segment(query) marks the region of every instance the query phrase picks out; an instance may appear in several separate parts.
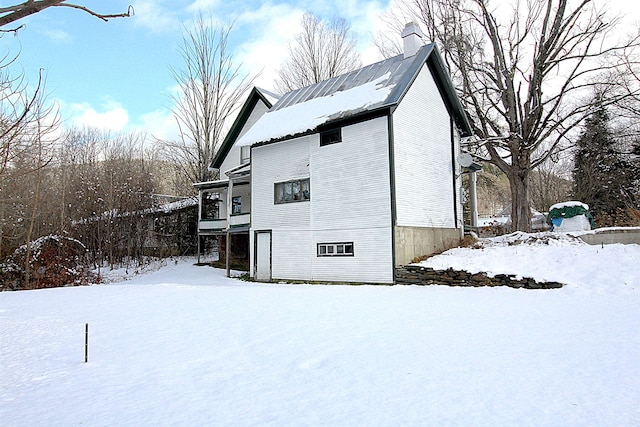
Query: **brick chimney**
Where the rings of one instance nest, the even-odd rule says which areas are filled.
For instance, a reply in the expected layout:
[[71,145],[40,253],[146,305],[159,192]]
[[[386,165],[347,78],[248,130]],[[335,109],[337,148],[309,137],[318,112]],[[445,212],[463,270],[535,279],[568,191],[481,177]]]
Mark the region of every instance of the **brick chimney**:
[[424,45],[423,40],[424,35],[420,29],[417,23],[413,22],[408,22],[405,26],[401,34],[403,41],[404,57],[407,58],[412,56],[416,54],[419,49]]

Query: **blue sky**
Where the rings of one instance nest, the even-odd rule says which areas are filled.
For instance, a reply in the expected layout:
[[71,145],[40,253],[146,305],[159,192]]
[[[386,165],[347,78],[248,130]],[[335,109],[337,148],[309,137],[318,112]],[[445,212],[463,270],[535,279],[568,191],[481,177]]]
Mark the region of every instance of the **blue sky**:
[[184,27],[201,11],[224,24],[235,21],[231,38],[236,62],[243,62],[246,72],[263,72],[257,83],[264,88],[271,88],[275,69],[285,57],[288,40],[298,31],[300,18],[307,9],[324,16],[342,16],[352,21],[352,27],[358,34],[365,61],[374,62],[379,57],[371,42],[371,33],[383,27],[378,18],[388,7],[388,1],[272,1],[168,0],[113,1],[75,0],[75,4],[81,4],[101,13],[118,13],[126,11],[130,3],[136,12],[133,18],[115,19],[104,22],[83,12],[68,8],[51,8],[18,22],[26,25],[17,35],[7,34],[0,39],[0,45],[14,53],[20,52],[17,64],[12,67],[14,74],[23,70],[31,83],[36,84],[39,68],[45,69],[48,98],[58,103],[65,125],[87,125],[117,130],[141,130],[159,137],[170,137],[175,131],[170,111],[170,93],[175,84],[169,67],[181,68],[182,62],[178,49]]
[[[26,26],[15,36],[6,33],[0,40],[0,47],[15,54],[20,51],[18,62],[11,68],[15,74],[23,69],[29,81],[35,84],[39,68],[44,68],[47,80],[46,87],[49,99],[58,103],[65,126],[86,125],[115,130],[140,131],[162,138],[171,138],[175,133],[175,123],[171,116],[169,95],[175,86],[169,67],[180,68],[182,63],[178,50],[184,25],[188,25],[200,11],[224,24],[235,21],[232,39],[235,60],[244,64],[247,73],[263,72],[256,84],[271,90],[275,71],[286,55],[288,43],[298,30],[301,15],[308,10],[325,17],[340,16],[349,20],[359,40],[359,47],[365,64],[381,59],[371,40],[372,34],[386,28],[381,16],[390,8],[390,0],[268,1],[204,0],[76,0],[72,3],[80,4],[102,13],[118,13],[126,11],[129,4],[133,6],[136,15],[132,18],[114,19],[106,23],[85,13],[68,8],[51,8],[17,22]],[[596,4],[606,5],[614,12],[623,11],[630,20],[640,21],[640,7],[634,2],[619,0],[596,0]]]

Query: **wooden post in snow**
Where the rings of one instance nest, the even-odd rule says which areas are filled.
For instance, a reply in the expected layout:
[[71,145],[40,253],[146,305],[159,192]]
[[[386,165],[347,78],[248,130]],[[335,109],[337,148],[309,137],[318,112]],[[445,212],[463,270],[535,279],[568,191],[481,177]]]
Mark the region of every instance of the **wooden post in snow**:
[[85,325],[85,363],[89,362],[88,361],[88,331],[89,327],[87,322]]

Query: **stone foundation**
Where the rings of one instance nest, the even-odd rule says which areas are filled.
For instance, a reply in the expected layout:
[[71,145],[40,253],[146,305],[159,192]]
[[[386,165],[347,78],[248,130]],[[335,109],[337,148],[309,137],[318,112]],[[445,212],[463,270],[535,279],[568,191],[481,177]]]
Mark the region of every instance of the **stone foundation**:
[[506,286],[514,288],[535,289],[550,289],[561,288],[564,284],[557,282],[538,282],[531,278],[525,278],[517,279],[515,275],[500,274],[490,277],[484,272],[474,274],[464,271],[451,269],[443,270],[435,270],[431,268],[417,265],[408,265],[396,269],[396,283],[408,285],[437,285],[477,287],[490,286]]

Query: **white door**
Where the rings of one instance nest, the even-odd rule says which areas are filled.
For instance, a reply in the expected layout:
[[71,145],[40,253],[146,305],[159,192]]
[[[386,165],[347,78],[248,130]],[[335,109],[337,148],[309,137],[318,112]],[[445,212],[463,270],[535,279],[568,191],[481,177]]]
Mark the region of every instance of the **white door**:
[[255,237],[256,239],[256,251],[255,258],[256,262],[255,271],[255,279],[259,281],[271,281],[271,231],[261,231],[256,233]]

